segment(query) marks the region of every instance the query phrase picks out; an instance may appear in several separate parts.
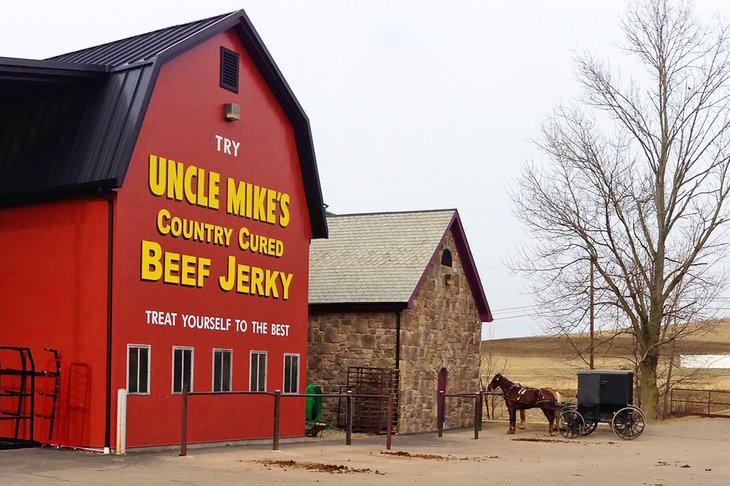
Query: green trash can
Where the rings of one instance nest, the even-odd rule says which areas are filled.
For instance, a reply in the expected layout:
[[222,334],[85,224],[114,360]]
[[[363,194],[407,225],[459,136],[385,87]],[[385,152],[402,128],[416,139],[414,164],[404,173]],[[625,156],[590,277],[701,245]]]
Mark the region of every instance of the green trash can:
[[[322,420],[322,397],[306,397],[305,421],[308,429],[315,423],[320,423]],[[306,394],[322,394],[321,386],[309,384],[306,389]]]

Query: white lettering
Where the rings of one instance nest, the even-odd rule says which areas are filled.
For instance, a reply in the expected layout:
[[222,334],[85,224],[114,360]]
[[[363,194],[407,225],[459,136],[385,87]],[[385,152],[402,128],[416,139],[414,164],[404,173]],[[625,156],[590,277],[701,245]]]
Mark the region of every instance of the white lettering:
[[151,325],[176,326],[176,321],[177,313],[165,312],[163,311],[145,310],[146,318],[146,323]]
[[274,336],[288,336],[289,334],[289,327],[291,327],[287,324],[278,324],[272,323],[271,326],[271,335]]
[[214,136],[216,140],[216,150],[225,154],[237,157],[238,153],[241,143],[229,138],[221,136],[216,134]]

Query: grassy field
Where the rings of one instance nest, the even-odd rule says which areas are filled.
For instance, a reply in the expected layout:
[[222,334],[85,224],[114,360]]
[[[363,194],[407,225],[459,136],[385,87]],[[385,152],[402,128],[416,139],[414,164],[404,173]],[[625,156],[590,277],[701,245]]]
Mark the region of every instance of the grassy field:
[[[496,372],[500,372],[509,379],[533,387],[550,387],[558,389],[566,402],[574,402],[577,386],[576,372],[589,368],[587,361],[580,359],[574,348],[586,350],[590,347],[588,338],[541,336],[537,337],[491,340],[482,342],[482,378],[485,386]],[[703,328],[707,331],[695,333],[678,344],[672,371],[676,387],[689,388],[730,390],[730,369],[717,369],[707,370],[683,369],[679,367],[679,354],[730,354],[730,319]],[[597,345],[594,362],[594,369],[623,370],[633,370],[632,338],[628,336],[616,336],[608,343],[607,335],[596,336]],[[669,360],[663,360],[660,366],[660,387],[666,375]],[[584,358],[589,359],[587,350]]]

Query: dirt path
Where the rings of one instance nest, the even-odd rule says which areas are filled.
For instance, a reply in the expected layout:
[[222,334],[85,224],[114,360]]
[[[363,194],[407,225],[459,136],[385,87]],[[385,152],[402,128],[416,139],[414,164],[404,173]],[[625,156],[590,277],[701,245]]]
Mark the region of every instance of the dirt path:
[[546,424],[529,424],[528,429],[513,436],[504,434],[507,424],[486,424],[478,440],[474,440],[472,430],[448,431],[439,440],[434,433],[393,437],[393,450],[385,451],[385,437],[357,439],[349,447],[339,442],[318,439],[297,443],[282,443],[280,451],[271,451],[268,446],[253,446],[190,450],[187,457],[179,457],[175,451],[131,454],[125,457],[103,456],[76,452],[45,450],[0,451],[0,484],[231,484],[268,485],[272,484],[371,485],[417,484],[422,485],[496,484],[500,485],[543,484],[696,485],[726,485],[730,476],[730,419],[685,419],[668,423],[648,424],[642,436],[633,441],[621,441],[603,424],[590,436],[575,440],[546,436]]

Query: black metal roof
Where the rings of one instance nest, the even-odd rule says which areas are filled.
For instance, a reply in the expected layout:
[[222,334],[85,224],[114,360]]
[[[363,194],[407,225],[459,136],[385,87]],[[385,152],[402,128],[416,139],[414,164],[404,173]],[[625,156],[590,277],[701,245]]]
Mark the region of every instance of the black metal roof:
[[210,18],[170,27],[85,49],[52,57],[51,60],[92,64],[99,64],[118,67],[152,60],[162,52],[197,34],[201,31],[210,27],[225,18],[231,16],[235,17],[237,13],[229,13]]
[[0,204],[5,205],[47,198],[51,195],[72,194],[102,188],[117,188],[122,185],[161,65],[210,38],[233,28],[293,125],[312,228],[313,237],[327,237],[327,226],[309,120],[244,11],[240,11],[163,29],[39,61],[0,57]]

